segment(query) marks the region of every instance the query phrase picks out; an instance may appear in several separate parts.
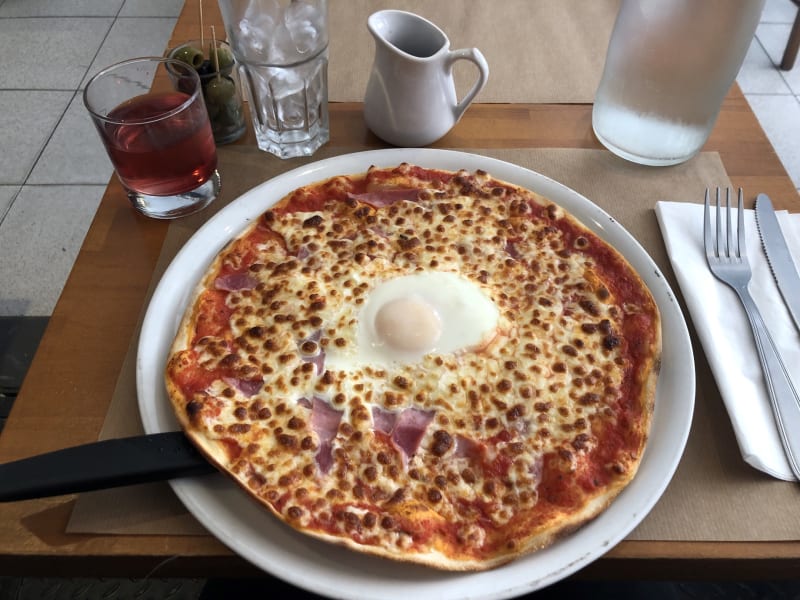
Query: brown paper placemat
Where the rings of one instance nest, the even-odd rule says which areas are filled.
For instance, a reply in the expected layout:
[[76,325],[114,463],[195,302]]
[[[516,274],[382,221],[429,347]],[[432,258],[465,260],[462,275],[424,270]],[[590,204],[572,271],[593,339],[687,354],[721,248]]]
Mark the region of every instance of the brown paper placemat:
[[[382,9],[399,9],[415,13],[431,21],[443,30],[450,40],[451,49],[477,47],[484,55],[489,65],[490,73],[487,85],[476,98],[477,102],[583,103],[592,101],[602,73],[608,42],[620,0],[504,0],[500,3],[476,0],[346,0],[346,4],[332,3],[329,10],[330,30],[329,95],[331,101],[363,101],[376,46],[366,26],[368,15]],[[458,97],[462,98],[477,79],[477,68],[465,61],[458,61],[454,70]]]
[[[701,349],[696,345],[697,384],[696,407],[690,438],[681,465],[662,498],[628,539],[740,541],[800,540],[800,489],[794,484],[775,480],[747,466],[741,459],[727,416]],[[731,185],[717,153],[703,153],[687,163],[674,167],[655,169],[627,163],[602,150],[552,149],[474,150],[539,172],[580,192],[608,211],[640,241],[664,272],[676,294],[680,295],[671,270],[653,209],[657,199],[697,202],[705,186]],[[79,496],[68,526],[68,532],[148,534],[200,534],[205,530],[186,512],[164,482],[96,492]],[[225,192],[213,209],[217,210],[251,187],[306,160],[291,162],[272,161],[253,147],[229,147],[220,153],[222,173],[237,174],[226,178]],[[100,439],[142,433],[136,402],[134,378],[136,344],[132,340]],[[172,257],[211,213],[207,210],[196,216],[172,222],[150,287],[155,285]],[[336,148],[324,148],[313,160],[337,154]]]

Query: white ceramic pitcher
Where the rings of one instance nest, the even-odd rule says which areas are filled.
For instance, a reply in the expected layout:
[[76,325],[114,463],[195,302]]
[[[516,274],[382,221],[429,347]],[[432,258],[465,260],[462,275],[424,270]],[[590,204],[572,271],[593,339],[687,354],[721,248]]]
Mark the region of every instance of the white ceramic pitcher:
[[[430,21],[412,13],[396,10],[383,10],[370,15],[367,23],[368,29],[374,38],[376,47],[374,60],[367,87],[364,104],[365,119],[368,126],[377,136],[394,145],[412,147],[428,145],[442,137],[456,124],[475,97],[487,82],[489,70],[486,60],[477,48],[450,51],[450,43],[444,32]],[[468,60],[477,66],[479,73],[477,81],[462,100],[458,101],[452,74],[453,64],[459,60]]]

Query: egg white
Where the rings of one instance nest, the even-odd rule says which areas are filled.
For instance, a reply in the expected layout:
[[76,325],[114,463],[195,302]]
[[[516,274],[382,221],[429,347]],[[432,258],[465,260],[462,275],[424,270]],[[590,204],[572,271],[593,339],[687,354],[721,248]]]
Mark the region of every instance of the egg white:
[[[326,368],[351,371],[367,365],[379,367],[418,362],[426,354],[450,354],[468,351],[482,346],[495,335],[500,312],[494,303],[477,284],[455,273],[432,271],[415,273],[383,281],[370,292],[356,319],[355,343],[342,348],[329,347],[326,358]],[[376,317],[381,309],[389,303],[401,299],[411,299],[415,303],[422,303],[437,315],[441,330],[432,346],[413,350],[400,349],[375,328]]]

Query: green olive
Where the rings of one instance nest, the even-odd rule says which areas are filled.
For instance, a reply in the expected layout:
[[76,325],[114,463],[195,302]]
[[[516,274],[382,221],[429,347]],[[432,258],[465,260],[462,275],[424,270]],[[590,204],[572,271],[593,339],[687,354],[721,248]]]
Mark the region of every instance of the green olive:
[[232,80],[225,77],[216,77],[207,82],[205,89],[205,97],[208,103],[218,105],[222,105],[236,94],[235,84]]
[[240,105],[233,99],[222,107],[220,118],[225,120],[229,126],[239,125],[242,121],[242,117]]
[[234,64],[234,58],[229,48],[225,46],[221,46],[215,49],[212,44],[209,48],[209,55],[212,65],[216,67],[215,58],[215,53],[218,61],[218,67],[219,71],[223,71]]
[[219,118],[220,112],[220,108],[218,105],[208,102],[207,101],[206,106],[209,118],[212,122],[212,127]]
[[173,54],[173,58],[180,60],[196,69],[202,65],[204,58],[202,50],[192,46],[184,46],[177,49]]

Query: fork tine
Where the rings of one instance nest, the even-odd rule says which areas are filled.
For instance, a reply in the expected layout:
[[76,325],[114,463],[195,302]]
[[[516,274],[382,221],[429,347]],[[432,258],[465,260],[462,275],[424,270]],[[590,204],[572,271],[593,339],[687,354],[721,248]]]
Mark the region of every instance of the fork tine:
[[731,216],[731,189],[726,187],[726,257],[731,258],[734,252],[733,247],[733,232]]
[[717,186],[716,193],[716,256],[719,257],[723,256],[722,251],[722,242],[723,238],[721,230],[722,225],[721,210],[720,188]]
[[708,187],[705,192],[704,211],[704,246],[707,259],[714,256],[714,243],[711,238],[710,211],[710,191]]
[[746,246],[744,223],[743,196],[743,192],[742,188],[739,188],[738,193],[738,208],[737,239],[738,243],[737,258],[746,257],[747,253]]

